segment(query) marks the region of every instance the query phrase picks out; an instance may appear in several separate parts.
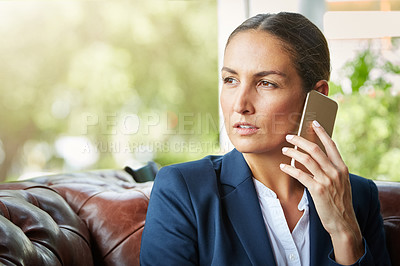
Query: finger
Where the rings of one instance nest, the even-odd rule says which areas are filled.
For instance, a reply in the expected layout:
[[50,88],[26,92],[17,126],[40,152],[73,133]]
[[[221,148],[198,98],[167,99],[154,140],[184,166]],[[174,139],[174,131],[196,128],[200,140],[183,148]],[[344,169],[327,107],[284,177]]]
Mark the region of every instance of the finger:
[[314,120],[312,124],[313,129],[324,146],[326,151],[327,155],[336,166],[340,166],[343,167],[344,163],[335,143],[327,133],[323,127],[315,120]]
[[280,169],[287,174],[291,176],[297,180],[306,187],[310,189],[311,188],[312,188],[317,181],[314,180],[313,177],[300,170],[290,165],[285,164],[281,163],[283,164],[280,164]]
[[318,145],[300,136],[291,135],[287,135],[286,140],[290,143],[296,146],[309,154],[319,165],[325,172],[330,172],[334,170],[334,165],[333,167],[332,163],[325,153],[324,153]]
[[308,170],[314,177],[315,178],[319,179],[320,176],[326,176],[325,172],[321,169],[320,165],[308,154],[302,152],[298,150],[291,148],[284,147],[283,149],[282,147],[282,153],[287,156],[292,158],[306,167]]

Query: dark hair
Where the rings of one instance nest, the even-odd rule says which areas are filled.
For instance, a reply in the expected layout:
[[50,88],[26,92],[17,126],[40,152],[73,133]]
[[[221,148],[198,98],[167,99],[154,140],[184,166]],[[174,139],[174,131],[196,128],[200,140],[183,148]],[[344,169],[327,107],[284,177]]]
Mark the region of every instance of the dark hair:
[[282,41],[284,48],[292,58],[294,65],[303,81],[303,87],[306,92],[312,90],[316,83],[320,80],[329,80],[330,74],[330,58],[328,45],[324,36],[317,26],[301,14],[286,12],[282,12],[275,14],[259,14],[246,20],[232,32],[228,39],[227,46],[231,39],[238,33],[249,30],[260,30],[265,31],[273,35]]

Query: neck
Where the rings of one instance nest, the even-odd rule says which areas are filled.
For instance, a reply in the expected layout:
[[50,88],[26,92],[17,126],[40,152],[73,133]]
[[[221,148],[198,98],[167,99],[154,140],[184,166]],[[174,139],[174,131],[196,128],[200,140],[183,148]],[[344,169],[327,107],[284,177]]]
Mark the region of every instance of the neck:
[[281,148],[276,151],[265,153],[243,153],[244,157],[252,172],[254,177],[255,178],[276,193],[278,197],[281,201],[289,201],[295,197],[296,198],[301,197],[303,192],[304,188],[297,180],[283,172],[279,167],[280,163],[290,164],[290,157],[284,156],[281,152]]

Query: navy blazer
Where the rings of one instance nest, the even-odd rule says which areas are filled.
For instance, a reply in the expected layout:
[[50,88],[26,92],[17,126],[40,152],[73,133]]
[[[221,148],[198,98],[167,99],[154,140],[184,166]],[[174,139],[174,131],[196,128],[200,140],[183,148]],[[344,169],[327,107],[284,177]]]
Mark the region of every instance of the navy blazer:
[[[142,237],[140,259],[142,265],[241,265],[276,265],[271,245],[252,178],[252,174],[242,154],[235,149],[224,156],[209,156],[197,161],[163,167],[159,172],[155,180],[149,203],[146,221]],[[350,175],[354,208],[364,239],[365,253],[356,265],[391,265],[386,247],[377,189],[374,182],[354,175]],[[322,226],[311,197],[307,190],[310,214],[310,257],[312,266],[337,265],[331,258],[333,249],[330,236]]]

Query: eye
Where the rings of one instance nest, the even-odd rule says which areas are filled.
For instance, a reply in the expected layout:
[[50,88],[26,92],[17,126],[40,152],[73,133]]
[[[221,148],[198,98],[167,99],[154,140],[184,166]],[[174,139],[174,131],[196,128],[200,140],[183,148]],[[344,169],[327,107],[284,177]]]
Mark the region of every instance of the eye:
[[238,80],[234,78],[230,77],[225,77],[227,78],[223,78],[223,83],[226,84],[231,84],[233,85],[238,83]]
[[259,86],[260,86],[264,88],[277,88],[278,86],[274,83],[270,82],[266,80],[262,80],[256,85]]

